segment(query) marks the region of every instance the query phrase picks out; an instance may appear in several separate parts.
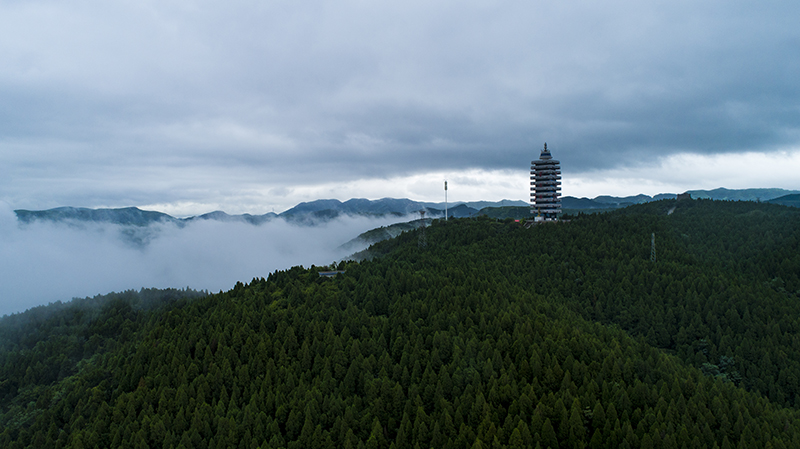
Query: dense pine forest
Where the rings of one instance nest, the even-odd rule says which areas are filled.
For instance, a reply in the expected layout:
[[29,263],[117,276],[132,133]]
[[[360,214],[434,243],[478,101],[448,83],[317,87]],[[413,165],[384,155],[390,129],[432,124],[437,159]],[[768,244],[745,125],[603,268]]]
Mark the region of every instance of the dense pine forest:
[[[435,221],[426,229],[426,245],[421,247],[417,230],[371,246],[368,259],[337,264],[344,273],[331,278],[318,276],[319,268],[293,267],[213,295],[187,289],[132,291],[41,307],[0,319],[0,448],[117,448],[482,448],[499,447],[566,448],[800,448],[800,210],[770,203],[663,200],[600,214],[571,216],[567,220],[525,228],[512,220],[484,218]],[[651,256],[651,238],[655,234],[655,261]]]

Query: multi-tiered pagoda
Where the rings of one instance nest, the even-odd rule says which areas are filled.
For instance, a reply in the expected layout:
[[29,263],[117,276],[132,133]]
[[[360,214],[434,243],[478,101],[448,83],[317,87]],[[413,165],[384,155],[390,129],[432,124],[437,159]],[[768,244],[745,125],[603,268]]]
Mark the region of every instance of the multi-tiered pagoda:
[[532,214],[536,217],[536,221],[549,221],[556,220],[559,213],[561,213],[560,185],[561,174],[559,161],[553,159],[545,143],[539,159],[531,162],[531,192],[530,196],[531,210]]

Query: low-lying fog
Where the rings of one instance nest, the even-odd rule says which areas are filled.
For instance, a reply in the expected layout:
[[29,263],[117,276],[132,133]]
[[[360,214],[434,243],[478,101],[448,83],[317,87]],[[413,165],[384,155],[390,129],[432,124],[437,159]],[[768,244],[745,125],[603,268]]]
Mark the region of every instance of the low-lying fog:
[[266,277],[270,272],[295,266],[326,265],[350,255],[336,248],[367,230],[405,220],[397,217],[382,218],[344,217],[316,226],[302,226],[290,224],[280,219],[258,226],[237,222],[203,221],[190,222],[183,229],[170,224],[134,229],[111,224],[63,223],[37,222],[20,226],[10,207],[0,202],[0,316],[23,311],[34,306],[127,289],[185,287],[212,292],[231,289],[237,281],[248,282],[255,277]]

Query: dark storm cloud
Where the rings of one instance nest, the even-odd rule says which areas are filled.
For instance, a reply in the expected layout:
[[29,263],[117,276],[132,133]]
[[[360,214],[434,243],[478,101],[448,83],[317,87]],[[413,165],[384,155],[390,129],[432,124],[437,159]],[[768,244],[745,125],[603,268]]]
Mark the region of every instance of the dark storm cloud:
[[405,2],[398,4],[359,2],[157,2],[113,3],[88,0],[74,4],[52,1],[0,2],[0,160],[4,198],[16,207],[84,206],[239,201],[260,189],[289,195],[294,185],[418,174],[442,169],[520,169],[547,142],[571,173],[657,163],[657,158],[678,153],[704,154],[796,150],[800,136],[800,32],[796,24],[800,6],[790,2],[518,2]]

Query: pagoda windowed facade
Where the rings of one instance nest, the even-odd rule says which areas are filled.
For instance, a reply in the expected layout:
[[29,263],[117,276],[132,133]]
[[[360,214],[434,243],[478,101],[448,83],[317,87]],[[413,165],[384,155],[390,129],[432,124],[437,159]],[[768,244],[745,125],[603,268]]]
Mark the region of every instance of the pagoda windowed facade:
[[545,143],[539,159],[532,162],[530,174],[531,186],[530,200],[531,206],[531,211],[534,216],[536,221],[555,221],[561,212],[561,202],[560,193],[561,177],[560,162],[553,159]]

